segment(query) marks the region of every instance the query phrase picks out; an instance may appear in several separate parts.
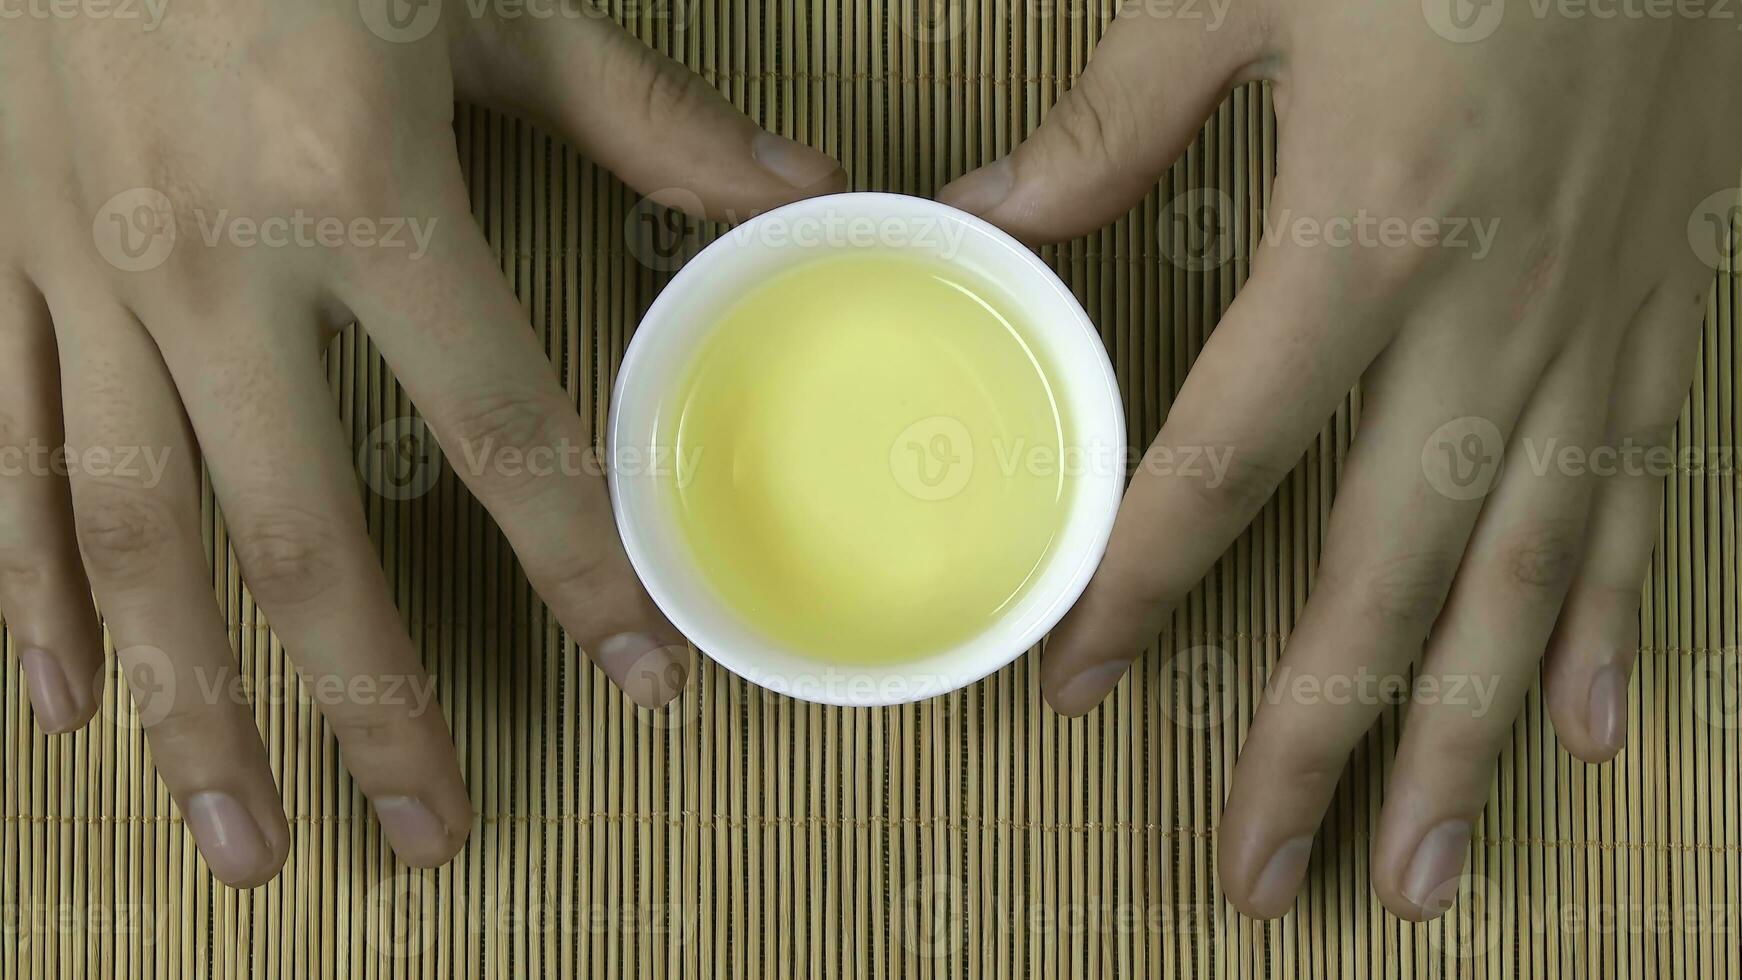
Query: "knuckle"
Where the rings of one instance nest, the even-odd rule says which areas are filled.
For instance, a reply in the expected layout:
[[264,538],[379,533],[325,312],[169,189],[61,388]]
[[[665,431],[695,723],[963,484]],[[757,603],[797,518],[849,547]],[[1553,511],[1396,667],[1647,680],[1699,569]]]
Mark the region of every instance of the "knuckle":
[[0,599],[16,600],[20,597],[35,594],[46,579],[42,561],[0,541]]
[[1185,488],[1206,508],[1244,518],[1256,513],[1264,506],[1289,472],[1288,468],[1275,464],[1256,453],[1235,451],[1228,455],[1225,467],[1220,473],[1181,476]]
[[620,77],[637,79],[638,91],[636,97],[644,117],[656,127],[677,123],[693,118],[715,92],[701,77],[687,70],[680,70],[660,53],[635,42],[623,50],[622,58],[634,62]]
[[637,613],[639,606],[639,588],[617,563],[597,552],[573,553],[552,561],[540,562],[535,570],[528,566],[539,592],[561,611],[560,619],[577,624],[577,628],[624,619]]
[[172,507],[160,496],[142,487],[112,482],[90,482],[74,488],[74,503],[76,536],[87,568],[95,579],[113,584],[127,584],[149,576],[178,536],[178,525]]
[[458,398],[444,418],[444,431],[437,433],[454,465],[467,467],[462,474],[470,483],[510,497],[533,493],[539,477],[534,467],[517,464],[539,458],[544,451],[561,449],[564,440],[559,424],[566,407],[529,392],[498,388]]
[[528,450],[550,442],[551,413],[538,397],[502,388],[461,398],[453,407],[448,428],[463,451],[488,453],[505,449]]
[[1582,560],[1582,522],[1569,520],[1556,520],[1533,526],[1510,537],[1502,546],[1500,554],[1501,587],[1521,594],[1530,601],[1557,601],[1567,592]]
[[275,504],[260,516],[243,519],[232,531],[232,543],[249,589],[265,606],[296,606],[317,599],[337,583],[333,536],[326,521],[295,508]]
[[1125,158],[1136,139],[1137,125],[1128,95],[1099,73],[1088,73],[1067,97],[1067,111],[1059,115],[1058,133],[1064,150],[1075,158],[1104,158],[1115,161]]
[[1382,629],[1398,632],[1423,633],[1438,616],[1451,585],[1457,565],[1457,557],[1437,552],[1429,552],[1389,559],[1356,576],[1349,588],[1356,607]]
[[342,704],[326,704],[324,708],[327,725],[348,754],[354,757],[359,755],[379,757],[381,754],[418,746],[421,740],[412,730],[411,722],[400,713],[360,705]]
[[1480,724],[1467,719],[1459,719],[1438,726],[1431,738],[1431,751],[1439,760],[1449,764],[1491,760],[1500,755],[1512,737],[1510,724]]

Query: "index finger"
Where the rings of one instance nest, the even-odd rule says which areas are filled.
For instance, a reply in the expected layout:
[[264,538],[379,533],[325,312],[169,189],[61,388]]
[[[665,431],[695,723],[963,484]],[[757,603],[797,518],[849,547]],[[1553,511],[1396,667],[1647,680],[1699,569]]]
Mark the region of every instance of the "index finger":
[[[1162,429],[1129,484],[1104,561],[1079,602],[1054,631],[1045,651],[1041,680],[1046,699],[1061,714],[1087,713],[1116,686],[1139,652],[1151,642],[1173,607],[1202,577],[1252,519],[1390,337],[1387,318],[1376,315],[1369,290],[1385,288],[1346,256],[1334,266],[1324,251],[1282,244],[1266,247],[1251,279],[1208,339]],[[1205,461],[1202,466],[1179,465],[1186,458]]]
[[683,640],[643,590],[619,541],[603,478],[588,465],[594,440],[528,323],[528,319],[460,198],[432,210],[441,215],[427,254],[416,260],[385,262],[357,270],[352,280],[337,284],[338,295],[378,346],[431,426],[450,463],[502,529],[535,589],[580,646],[635,701],[652,709],[678,695],[688,675],[688,652]]

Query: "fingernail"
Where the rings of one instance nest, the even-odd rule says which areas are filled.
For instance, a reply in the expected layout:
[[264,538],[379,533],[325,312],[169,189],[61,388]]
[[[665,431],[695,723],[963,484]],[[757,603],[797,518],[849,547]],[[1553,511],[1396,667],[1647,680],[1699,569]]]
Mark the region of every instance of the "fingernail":
[[938,195],[939,202],[973,214],[984,214],[1003,202],[1013,186],[1013,167],[1008,156],[967,174],[945,186]]
[[54,734],[69,731],[76,725],[79,713],[72,689],[57,659],[44,650],[32,648],[21,651],[20,660],[26,676],[30,699],[39,725],[47,733]]
[[1068,715],[1078,715],[1086,713],[1098,704],[1118,683],[1131,666],[1132,661],[1125,660],[1100,664],[1085,670],[1063,684],[1047,700],[1060,713]]
[[841,167],[834,159],[808,146],[776,134],[764,132],[756,136],[752,144],[753,157],[764,169],[796,188],[809,188],[835,174]]
[[1308,835],[1289,840],[1276,850],[1257,878],[1251,896],[1251,905],[1271,915],[1281,915],[1293,905],[1308,866],[1312,849],[1312,838]]
[[598,654],[601,664],[633,700],[645,707],[657,709],[676,697],[686,683],[689,670],[688,649],[680,644],[672,644],[647,634],[627,633],[611,637],[600,645]]
[[1445,886],[1456,881],[1463,871],[1471,838],[1471,824],[1461,820],[1449,820],[1435,827],[1421,841],[1407,869],[1403,884],[1403,897],[1430,915],[1437,915],[1449,908],[1456,896],[1456,891]]
[[440,863],[449,857],[449,840],[445,824],[417,798],[403,796],[383,796],[372,800],[377,818],[396,854],[409,863]]
[[1627,679],[1620,666],[1611,664],[1599,670],[1594,677],[1589,692],[1587,722],[1590,736],[1612,754],[1618,753],[1624,745],[1625,734]]
[[252,883],[270,870],[271,856],[266,840],[246,808],[232,796],[219,792],[202,792],[188,799],[185,814],[186,821],[210,869],[219,879],[231,884]]

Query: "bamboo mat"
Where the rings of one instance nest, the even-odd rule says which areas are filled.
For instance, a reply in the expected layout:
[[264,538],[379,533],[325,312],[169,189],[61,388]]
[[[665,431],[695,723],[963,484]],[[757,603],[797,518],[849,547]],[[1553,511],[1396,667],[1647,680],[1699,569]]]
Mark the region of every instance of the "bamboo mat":
[[[1220,803],[1253,705],[1307,595],[1358,404],[1352,399],[1180,614],[1158,648],[1089,719],[1066,722],[1043,707],[1032,658],[954,696],[892,710],[830,710],[766,695],[707,665],[673,708],[633,710],[577,652],[528,589],[498,532],[445,468],[428,493],[404,501],[367,493],[368,515],[404,615],[438,681],[480,817],[459,860],[433,873],[396,868],[309,700],[273,684],[292,669],[238,578],[218,515],[206,503],[217,593],[260,699],[255,710],[292,822],[291,863],[272,885],[241,894],[213,884],[154,772],[117,673],[101,718],[79,736],[46,739],[33,728],[10,640],[0,682],[0,977],[994,977],[1425,977],[1742,976],[1742,763],[1736,472],[1672,478],[1641,622],[1642,654],[1630,694],[1628,747],[1616,764],[1589,768],[1558,749],[1539,697],[1531,697],[1501,763],[1457,910],[1434,925],[1400,923],[1370,895],[1367,851],[1399,719],[1389,712],[1357,754],[1331,809],[1303,898],[1290,917],[1268,926],[1236,918],[1222,902],[1212,865]],[[1082,71],[1112,4],[966,0],[939,29],[886,0],[661,0],[626,18],[637,34],[695,68],[766,125],[837,153],[860,188],[930,194],[949,178],[1008,149]],[[1088,307],[1114,359],[1136,445],[1153,437],[1205,336],[1244,278],[1276,146],[1267,93],[1256,86],[1236,92],[1154,193],[1116,227],[1043,253]],[[634,325],[683,253],[719,229],[661,223],[633,194],[542,131],[463,108],[456,133],[480,220],[584,415],[600,432],[614,370]],[[1738,345],[1742,278],[1719,275],[1698,377],[1678,433],[1682,445],[1735,446],[1742,440]],[[339,410],[361,453],[413,410],[367,342],[354,332],[337,341],[327,362]],[[1226,194],[1237,235],[1233,260],[1198,272],[1167,261],[1159,234],[1167,201],[1199,187]]]

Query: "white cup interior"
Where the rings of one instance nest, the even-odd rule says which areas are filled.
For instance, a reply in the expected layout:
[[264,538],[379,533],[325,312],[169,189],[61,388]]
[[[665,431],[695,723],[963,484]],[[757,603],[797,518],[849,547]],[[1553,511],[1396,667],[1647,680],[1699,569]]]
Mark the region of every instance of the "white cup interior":
[[[617,379],[609,432],[610,487],[619,529],[631,562],[655,602],[679,630],[707,655],[750,682],[803,700],[842,705],[872,706],[916,701],[965,686],[1007,665],[1039,641],[1079,597],[1104,552],[1124,485],[1125,437],[1121,400],[1104,346],[1084,311],[1058,277],[1023,245],[978,218],[925,199],[890,194],[856,193],[811,199],[766,213],[727,232],[690,261],[652,304],[629,345]],[[1065,443],[1075,461],[1064,527],[1025,591],[987,629],[958,645],[921,659],[892,664],[843,666],[776,643],[730,609],[704,578],[680,532],[656,462],[671,451],[661,443],[660,410],[690,365],[693,355],[730,305],[770,277],[800,263],[858,248],[901,251],[958,266],[993,291],[993,305],[1018,312],[1024,337],[1046,364],[1066,417]]]

